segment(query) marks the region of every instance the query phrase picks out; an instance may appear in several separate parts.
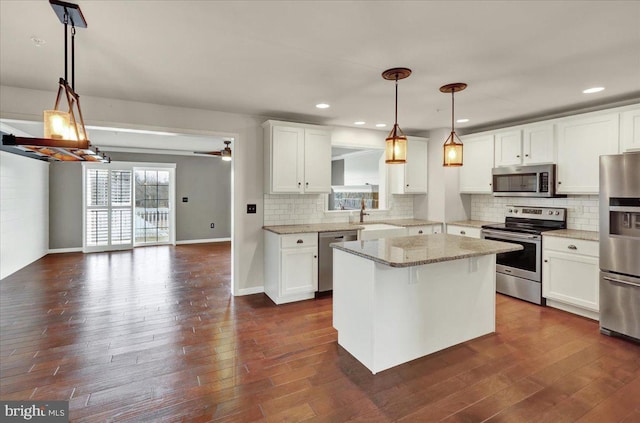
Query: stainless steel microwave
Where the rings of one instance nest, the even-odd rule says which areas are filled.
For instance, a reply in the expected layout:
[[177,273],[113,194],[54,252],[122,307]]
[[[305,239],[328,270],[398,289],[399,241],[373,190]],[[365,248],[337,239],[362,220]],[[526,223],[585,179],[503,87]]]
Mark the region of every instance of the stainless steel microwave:
[[555,193],[556,181],[556,164],[545,164],[543,165],[534,165],[512,166],[493,168],[492,173],[492,188],[494,196],[510,196],[533,197],[560,197]]

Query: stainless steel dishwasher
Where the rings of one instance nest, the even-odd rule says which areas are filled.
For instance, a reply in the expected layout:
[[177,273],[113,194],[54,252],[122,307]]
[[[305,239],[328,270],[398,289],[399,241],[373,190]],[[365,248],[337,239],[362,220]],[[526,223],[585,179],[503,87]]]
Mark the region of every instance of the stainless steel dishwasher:
[[331,243],[357,240],[357,230],[348,230],[350,231],[330,232],[319,232],[319,246],[318,287],[318,293],[323,293],[332,291],[333,287],[333,252],[330,246]]

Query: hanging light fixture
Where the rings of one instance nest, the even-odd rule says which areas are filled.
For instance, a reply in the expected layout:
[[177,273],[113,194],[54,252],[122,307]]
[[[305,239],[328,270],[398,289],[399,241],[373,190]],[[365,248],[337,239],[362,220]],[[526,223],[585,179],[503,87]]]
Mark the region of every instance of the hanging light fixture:
[[[86,28],[87,23],[78,5],[58,0],[48,0],[64,28],[64,78],[59,78],[57,94],[53,110],[47,110],[43,111],[44,138],[17,137],[12,135],[3,135],[2,145],[16,147],[18,155],[25,152],[34,153],[36,158],[44,158],[67,161],[93,161],[110,162],[109,158],[104,155],[90,149],[91,144],[88,140],[81,109],[79,96],[75,91],[75,36],[77,27]],[[69,59],[68,38],[69,31],[71,35],[71,83],[69,83],[68,75]],[[66,101],[66,107],[61,104]]]
[[392,68],[382,72],[382,77],[387,80],[395,80],[395,123],[386,140],[385,155],[385,163],[390,164],[402,164],[406,163],[407,147],[407,138],[397,123],[398,107],[398,80],[404,79],[411,75],[411,70],[407,68]]
[[468,85],[465,83],[452,83],[440,87],[440,91],[444,93],[451,93],[452,102],[451,127],[451,132],[443,146],[443,166],[448,167],[459,166],[463,166],[463,144],[455,132],[454,127],[454,93],[464,90]]

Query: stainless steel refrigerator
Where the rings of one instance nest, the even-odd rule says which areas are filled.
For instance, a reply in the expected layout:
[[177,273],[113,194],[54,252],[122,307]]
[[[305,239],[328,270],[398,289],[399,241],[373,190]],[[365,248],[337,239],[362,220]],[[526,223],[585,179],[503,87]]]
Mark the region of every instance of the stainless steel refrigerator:
[[640,341],[640,152],[600,157],[600,229],[600,332],[609,335],[623,335]]

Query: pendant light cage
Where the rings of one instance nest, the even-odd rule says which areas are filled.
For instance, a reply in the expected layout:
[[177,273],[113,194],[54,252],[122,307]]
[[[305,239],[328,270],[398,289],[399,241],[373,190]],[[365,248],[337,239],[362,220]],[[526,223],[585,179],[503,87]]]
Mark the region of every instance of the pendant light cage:
[[385,141],[385,164],[405,164],[407,160],[407,137],[397,123],[398,107],[398,80],[404,79],[411,75],[411,70],[407,68],[392,68],[382,72],[382,77],[387,80],[395,80],[395,118],[393,127]]
[[452,102],[451,115],[451,131],[443,146],[443,167],[457,167],[463,165],[463,144],[462,142],[456,133],[454,127],[454,115],[455,111],[454,98],[454,93],[464,90],[468,85],[465,83],[452,83],[440,87],[440,91],[444,93],[451,93]]

